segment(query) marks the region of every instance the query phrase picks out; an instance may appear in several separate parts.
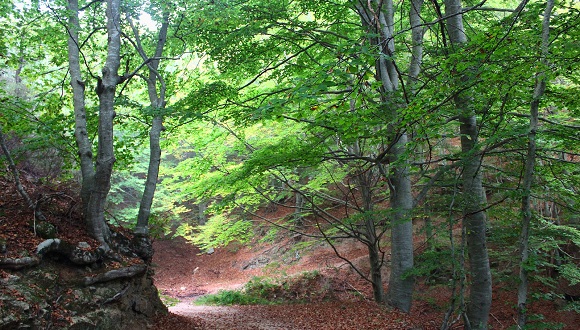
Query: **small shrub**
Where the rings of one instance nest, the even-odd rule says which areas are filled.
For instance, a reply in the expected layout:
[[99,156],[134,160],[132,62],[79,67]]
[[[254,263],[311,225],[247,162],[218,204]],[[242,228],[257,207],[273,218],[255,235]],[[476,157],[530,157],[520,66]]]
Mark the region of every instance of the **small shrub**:
[[271,302],[266,299],[237,290],[220,290],[218,293],[204,296],[199,298],[195,302],[196,305],[258,305],[271,304]]
[[311,271],[306,271],[302,273],[301,274],[302,277],[308,280],[313,280],[320,276],[321,275],[319,271],[317,270],[313,270]]
[[452,277],[453,262],[454,262],[450,249],[446,247],[437,247],[431,250],[427,250],[420,254],[416,259],[416,266],[409,272],[405,275],[410,276],[421,277],[425,279],[425,282],[432,283],[447,283],[448,279]]
[[254,296],[273,300],[278,297],[276,297],[281,285],[274,280],[270,278],[260,277],[254,276],[246,283],[244,287],[244,291],[248,294]]
[[259,242],[262,243],[274,242],[278,236],[279,228],[275,227],[271,227],[260,240]]
[[321,279],[321,274],[316,270],[301,273],[295,276],[283,276],[278,278],[258,277],[254,277],[248,282],[247,282],[242,290],[225,290],[213,295],[209,295],[199,298],[195,303],[199,305],[246,305],[269,304],[275,304],[287,302],[309,302],[315,300],[327,299],[332,296],[331,290],[332,286],[330,282],[326,279]]

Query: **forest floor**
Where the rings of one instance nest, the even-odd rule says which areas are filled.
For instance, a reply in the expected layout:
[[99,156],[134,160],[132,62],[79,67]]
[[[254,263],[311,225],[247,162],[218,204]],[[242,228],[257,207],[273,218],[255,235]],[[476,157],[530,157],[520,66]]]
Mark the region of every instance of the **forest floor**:
[[[213,254],[204,253],[181,238],[167,240],[158,240],[154,243],[155,251],[153,262],[155,269],[155,283],[163,298],[179,303],[169,308],[171,314],[158,321],[155,329],[264,329],[439,329],[450,301],[451,293],[444,284],[428,285],[423,281],[417,281],[413,307],[408,315],[373,303],[370,284],[360,279],[343,260],[339,259],[331,249],[321,244],[315,246],[297,258],[286,258],[294,243],[288,240],[277,244],[261,244],[253,247],[233,246],[215,250]],[[286,277],[317,269],[326,281],[327,289],[333,292],[319,301],[311,299],[307,302],[276,305],[231,306],[198,306],[193,303],[199,296],[225,289],[239,289],[255,276],[274,277]],[[507,329],[515,326],[515,315],[516,287],[495,286],[490,325],[490,329]],[[545,319],[534,322],[539,328],[556,329],[556,323],[564,324],[564,329],[576,329],[580,321],[580,315],[572,312],[560,312],[562,302],[539,300],[532,303],[530,314],[542,314]],[[344,254],[363,268],[366,261],[364,248],[353,243],[343,243],[339,247]],[[320,292],[319,288],[307,286],[306,291]],[[458,319],[452,328],[459,329],[463,326]],[[262,259],[263,264],[255,262]]]
[[[159,239],[154,242],[155,253],[153,263],[155,283],[164,301],[178,303],[170,308],[170,314],[157,319],[153,329],[200,329],[204,330],[235,329],[241,330],[260,329],[439,329],[452,297],[447,283],[426,283],[425,279],[417,279],[412,310],[406,314],[373,303],[371,286],[357,275],[345,261],[338,258],[333,250],[323,243],[317,243],[306,248],[301,237],[281,237],[273,242],[265,240],[265,233],[257,233],[253,244],[246,246],[234,244],[216,250],[211,254],[204,253],[182,238]],[[301,287],[291,286],[296,299],[290,303],[271,305],[237,306],[198,306],[191,303],[198,297],[225,289],[239,289],[256,276],[292,281],[292,275],[317,270],[317,280]],[[1,251],[2,257],[16,257],[25,252],[31,253],[42,240],[34,234],[29,223],[31,212],[8,180],[0,175],[0,242],[9,248]],[[58,237],[76,244],[81,241],[94,245],[98,244],[88,237],[74,213],[78,213],[73,192],[67,187],[37,185],[24,176],[23,183],[30,195],[39,200],[45,200],[42,208],[49,221],[57,227]],[[490,329],[503,329],[514,328],[515,320],[516,282],[496,279],[490,322]],[[563,324],[563,329],[578,329],[580,314],[560,311],[566,302],[560,299],[549,300],[537,299],[531,303],[530,314],[543,315],[543,319],[534,321],[537,328],[556,329],[555,323]],[[337,245],[341,253],[368,274],[366,248],[353,242],[345,241]],[[416,235],[416,248],[421,246],[421,235]],[[453,328],[462,328],[458,319]],[[0,276],[7,276],[7,272],[0,269]],[[389,275],[385,270],[384,279],[386,283]],[[542,292],[536,286],[535,293]]]

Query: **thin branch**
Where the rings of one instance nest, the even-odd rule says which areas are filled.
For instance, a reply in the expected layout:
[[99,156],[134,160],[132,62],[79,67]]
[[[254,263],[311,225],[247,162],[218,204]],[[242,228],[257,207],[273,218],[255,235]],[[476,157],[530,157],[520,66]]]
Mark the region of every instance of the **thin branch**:
[[79,7],[79,11],[83,11],[87,9],[89,7],[96,3],[101,3],[104,1],[102,0],[94,0],[90,2],[84,6],[80,8]]
[[22,185],[19,175],[18,170],[10,153],[7,147],[3,132],[3,129],[0,123],[0,146],[7,160],[8,164],[13,176],[15,185],[19,193],[23,198],[26,202],[28,207],[34,212],[34,219],[35,221],[33,229],[36,230],[36,219],[39,219],[41,221],[46,221],[46,219],[38,207],[39,205],[38,201],[34,203]]

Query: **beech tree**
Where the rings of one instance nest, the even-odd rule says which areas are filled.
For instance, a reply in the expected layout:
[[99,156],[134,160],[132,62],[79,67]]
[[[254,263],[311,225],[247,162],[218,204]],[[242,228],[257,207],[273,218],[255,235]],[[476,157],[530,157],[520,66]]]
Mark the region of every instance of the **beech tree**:
[[[378,90],[384,111],[390,113],[391,119],[390,138],[389,149],[383,150],[376,162],[381,163],[388,159],[393,166],[388,178],[390,182],[390,206],[394,211],[391,220],[391,273],[389,283],[389,289],[387,298],[392,305],[404,311],[409,311],[411,306],[413,286],[413,278],[404,274],[410,271],[413,266],[413,232],[410,216],[413,205],[413,199],[411,183],[406,156],[406,145],[408,140],[406,128],[400,126],[402,122],[398,109],[400,105],[401,99],[409,100],[413,95],[398,96],[399,82],[403,78],[400,73],[395,60],[395,14],[393,2],[389,0],[365,3],[361,2],[356,3],[356,9],[369,35],[369,41],[377,50],[379,54],[375,66],[375,77],[381,84]],[[424,33],[420,27],[421,21],[420,17],[423,1],[413,1],[409,7],[410,29],[412,33],[412,50],[408,73],[408,82],[412,85],[420,73],[422,58],[422,42]],[[382,283],[380,276],[380,267],[373,265],[379,261],[374,259],[375,253],[369,253],[373,275],[377,277],[372,283]]]
[[[251,2],[237,6],[224,0],[210,4],[199,4],[201,11],[196,14],[204,18],[211,33],[201,30],[191,42],[197,44],[222,66],[223,73],[244,71],[255,76],[247,81],[242,80],[240,92],[250,97],[230,99],[238,124],[237,136],[242,136],[241,128],[256,122],[278,118],[295,124],[306,135],[305,139],[282,140],[275,148],[277,156],[267,161],[260,157],[269,147],[262,149],[243,139],[250,152],[241,173],[234,175],[228,171],[228,182],[258,173],[275,176],[306,201],[308,210],[338,231],[337,237],[357,237],[368,247],[374,298],[378,302],[388,300],[390,304],[405,311],[410,311],[413,285],[413,278],[405,275],[413,266],[412,225],[410,220],[413,199],[409,174],[406,122],[400,112],[413,97],[413,88],[399,89],[401,79],[414,86],[421,69],[423,31],[420,18],[422,0],[405,7],[406,14],[400,17],[407,24],[399,35],[411,30],[412,51],[401,56],[408,57],[409,67],[402,74],[395,58],[395,45],[398,41],[394,23],[396,11],[392,1],[347,1],[335,7],[304,1],[295,4]],[[343,168],[353,186],[340,203],[359,214],[344,223],[314,204],[329,197],[310,188],[300,180],[289,180],[287,164],[281,161],[302,162],[305,167],[328,161],[328,168]],[[382,238],[389,227],[384,222],[391,224],[391,274],[388,294],[385,300],[381,271],[384,251]],[[225,21],[218,29],[211,18],[218,11],[239,15],[238,20]],[[388,217],[374,206],[380,196],[388,195],[391,201]],[[381,192],[377,185],[380,176],[389,182],[390,192]],[[233,70],[238,63],[235,54],[245,49],[245,59]],[[271,77],[279,84],[274,87],[258,87],[257,80],[268,86]],[[353,130],[353,123],[359,118],[365,118],[365,125],[356,125],[361,131]],[[360,190],[363,202],[347,200]],[[329,181],[338,183],[343,177],[337,176]],[[315,20],[301,19],[314,14]],[[286,57],[277,49],[284,46]],[[245,120],[251,114],[257,121]],[[251,21],[243,19],[244,15],[251,17]],[[407,41],[401,37],[401,47]],[[287,94],[285,101],[279,94]],[[317,171],[317,176],[328,176]]]
[[115,159],[113,144],[113,120],[115,116],[115,101],[117,86],[124,80],[119,75],[121,44],[121,15],[120,0],[110,0],[106,2],[106,10],[107,52],[101,76],[97,78],[97,83],[94,91],[99,98],[98,142],[96,155],[94,157],[92,143],[88,135],[87,122],[87,116],[85,105],[86,82],[81,72],[81,49],[82,41],[78,38],[81,27],[79,20],[80,5],[77,0],[70,0],[68,4],[69,24],[67,31],[69,35],[68,44],[69,69],[71,77],[70,83],[73,89],[75,125],[75,137],[78,148],[81,167],[82,179],[81,195],[85,220],[89,232],[106,247],[111,234],[104,217],[106,199],[110,188],[110,181]]
[[135,38],[135,46],[136,50],[146,64],[149,72],[149,76],[144,78],[147,84],[147,89],[151,108],[154,114],[149,134],[150,155],[147,176],[137,218],[137,223],[134,232],[140,235],[147,235],[149,230],[149,219],[151,212],[151,208],[157,184],[161,157],[160,136],[163,129],[164,109],[166,105],[166,90],[167,90],[163,76],[158,71],[160,62],[167,39],[167,34],[169,23],[169,13],[167,8],[165,8],[162,17],[162,22],[157,37],[157,42],[154,53],[151,57],[146,54],[140,39],[139,32],[133,23],[130,21],[133,34]]
[[[145,186],[135,229],[136,234],[147,237],[151,205],[157,183],[161,153],[160,136],[164,128],[163,123],[165,113],[167,85],[159,69],[159,63],[163,58],[169,26],[169,8],[161,4],[164,9],[152,54],[148,55],[140,34],[139,27],[134,24],[130,8],[121,8],[120,0],[108,1],[105,9],[107,21],[106,28],[107,32],[106,55],[102,70],[102,76],[95,77],[91,72],[90,67],[86,69],[91,78],[96,80],[95,92],[99,102],[97,142],[97,155],[93,156],[94,147],[88,133],[85,100],[86,94],[92,91],[85,88],[87,84],[83,78],[84,53],[82,47],[86,41],[79,39],[79,33],[83,28],[79,22],[79,12],[93,6],[100,8],[100,2],[93,2],[80,9],[77,0],[70,0],[68,10],[69,16],[68,34],[69,68],[73,90],[73,99],[75,118],[75,137],[79,150],[82,178],[81,194],[84,214],[90,233],[106,246],[110,233],[104,217],[107,196],[111,186],[111,176],[115,159],[114,147],[113,124],[116,114],[114,105],[119,104],[117,86],[124,83],[123,89],[134,76],[141,76],[146,83],[152,118],[149,134],[150,156]],[[122,75],[119,74],[122,48],[122,35],[133,48],[140,63],[133,70],[130,66],[133,57],[129,55]],[[132,37],[122,31],[128,24],[132,32]],[[145,76],[140,73],[141,68],[146,68],[149,74]],[[88,33],[89,39],[94,31]],[[122,23],[124,16],[126,23]]]
[[[135,233],[146,237],[156,184],[160,176],[173,194],[165,201],[164,211],[201,202],[210,204],[207,230],[198,235],[187,215],[180,220],[178,233],[195,237],[204,247],[252,238],[250,215],[280,229],[327,241],[342,258],[336,241],[354,240],[368,250],[368,262],[362,268],[346,259],[373,288],[373,299],[410,311],[414,276],[432,277],[431,271],[439,272],[453,295],[441,327],[445,329],[462,319],[465,328],[485,329],[489,320],[492,284],[490,259],[499,256],[514,265],[505,277],[520,272],[519,325],[524,326],[528,283],[550,268],[563,279],[578,279],[578,270],[562,247],[580,242],[580,233],[572,225],[578,216],[578,115],[578,65],[580,28],[577,3],[532,1],[484,7],[485,1],[470,7],[458,0],[396,2],[389,0],[319,2],[313,1],[193,1],[153,4],[150,11],[160,30],[147,30],[137,23],[143,7],[117,1],[80,3],[69,0],[65,23],[55,8],[50,8],[54,26],[48,24],[52,56],[58,59],[58,41],[63,42],[62,26],[66,26],[70,80],[75,120],[75,139],[81,162],[83,210],[89,230],[105,246],[110,237],[104,216],[112,172],[124,155],[141,149],[114,148],[124,135],[131,139],[148,128],[150,154],[140,165],[147,170],[145,190],[140,200]],[[52,92],[52,103],[28,112],[23,122],[37,112],[54,119],[52,131],[62,131],[66,141],[67,91]],[[11,109],[0,117],[2,130],[29,133],[34,123],[9,125],[19,114]],[[416,244],[411,219],[430,218],[425,240],[426,253]],[[264,206],[289,208],[287,219],[272,219],[251,212]],[[167,124],[170,167],[160,170],[161,142]],[[25,53],[14,53],[10,62],[15,72],[27,71],[19,60]],[[130,178],[134,192],[145,170]],[[46,77],[44,69],[29,70],[29,77]],[[390,270],[386,295],[381,268]],[[45,84],[58,91],[57,78]],[[166,58],[183,56],[165,67]],[[137,118],[145,124],[133,124],[128,118]],[[513,252],[519,241],[519,255]]]
[[[467,234],[467,242],[469,262],[469,270],[472,280],[466,317],[464,321],[467,328],[482,329],[487,328],[489,313],[491,307],[492,289],[492,281],[486,242],[486,215],[485,211],[486,199],[482,181],[483,177],[481,170],[482,157],[478,145],[479,134],[478,130],[477,116],[469,96],[467,92],[460,92],[453,97],[459,115],[462,151],[465,156],[462,167],[463,221],[463,227]],[[446,27],[452,49],[461,47],[468,41],[464,30],[461,0],[445,0]],[[471,77],[466,73],[457,81],[457,85],[467,85]]]
[[540,58],[540,65],[541,70],[536,73],[536,79],[530,106],[529,128],[522,187],[522,203],[521,208],[522,220],[519,251],[521,256],[519,275],[520,282],[518,288],[518,304],[517,308],[518,316],[518,326],[522,329],[526,327],[527,317],[527,305],[529,285],[529,277],[528,264],[530,256],[530,248],[529,244],[531,224],[533,216],[532,212],[531,189],[534,179],[534,169],[536,165],[537,155],[537,147],[536,136],[539,125],[539,113],[540,103],[546,88],[547,74],[545,71],[549,66],[548,59],[550,44],[550,26],[551,18],[555,3],[553,0],[548,0],[543,13],[541,35]]

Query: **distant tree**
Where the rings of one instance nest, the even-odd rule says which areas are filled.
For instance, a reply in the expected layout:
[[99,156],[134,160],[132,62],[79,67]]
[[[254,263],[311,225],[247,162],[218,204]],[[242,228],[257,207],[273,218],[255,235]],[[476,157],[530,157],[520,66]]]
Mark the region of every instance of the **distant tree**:
[[[297,3],[252,1],[235,6],[226,1],[216,1],[212,5],[199,3],[199,9],[189,19],[199,20],[199,32],[191,35],[192,43],[218,63],[223,78],[239,85],[241,95],[224,103],[229,106],[226,111],[218,112],[223,125],[233,124],[232,132],[244,145],[243,166],[230,170],[220,168],[227,176],[219,185],[230,187],[233,194],[240,185],[231,180],[250,181],[259,175],[274,176],[295,194],[297,203],[290,207],[316,216],[335,232],[326,238],[349,237],[358,239],[368,247],[374,298],[381,303],[385,300],[381,267],[384,262],[384,233],[391,227],[392,268],[387,300],[398,308],[409,312],[414,278],[405,275],[413,267],[412,225],[410,218],[413,201],[408,160],[406,120],[403,114],[407,102],[413,98],[413,89],[399,88],[401,79],[413,86],[421,69],[423,31],[420,27],[421,0],[404,7],[405,14],[400,17],[405,23],[401,34],[411,30],[412,52],[401,51],[402,63],[395,61],[395,44],[400,41],[402,50],[407,36],[399,38],[394,26],[395,12],[392,1],[346,1],[334,6],[307,1]],[[275,138],[255,143],[245,138],[250,125],[283,121],[300,132],[293,137],[275,134]],[[348,219],[342,222],[318,204],[329,202],[344,203]],[[342,179],[349,182],[338,198],[329,195],[320,182],[332,183],[342,188]],[[391,198],[391,212],[380,211],[375,204],[385,196]],[[312,180],[296,179],[292,173],[308,167]],[[262,185],[254,185],[268,200],[268,189]],[[218,13],[229,12],[232,19],[223,21]],[[409,63],[403,74],[400,70],[404,63]],[[202,181],[207,190],[212,184]],[[244,58],[237,56],[243,50]],[[248,75],[253,78],[239,79]],[[409,14],[413,23],[407,20]]]

